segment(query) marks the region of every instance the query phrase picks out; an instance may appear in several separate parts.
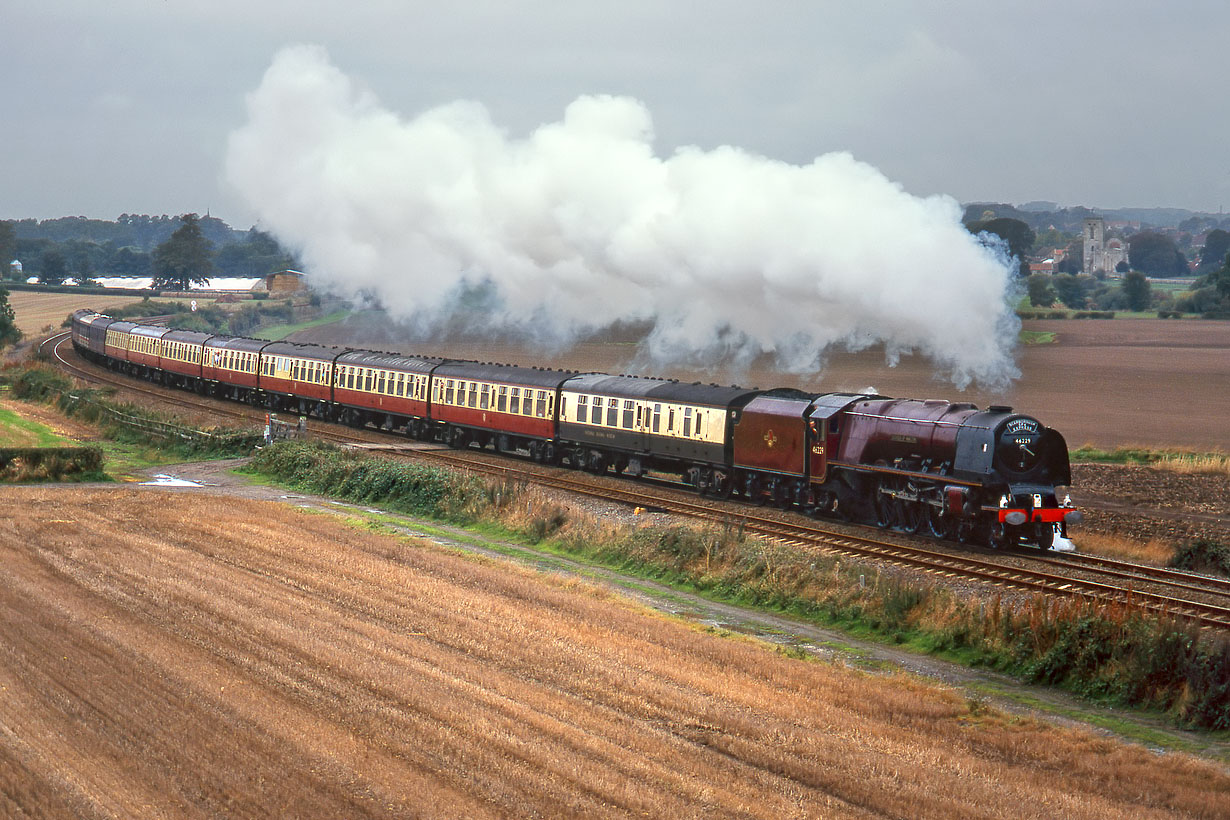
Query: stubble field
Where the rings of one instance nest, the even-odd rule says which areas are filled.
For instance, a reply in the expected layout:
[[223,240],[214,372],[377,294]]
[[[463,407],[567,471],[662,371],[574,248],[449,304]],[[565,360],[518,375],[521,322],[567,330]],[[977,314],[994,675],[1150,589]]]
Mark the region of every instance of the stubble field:
[[4,491],[8,514],[0,524],[0,814],[61,817],[216,816],[563,816],[1084,817],[1225,816],[1230,784],[1226,771],[1176,755],[1161,756],[1080,733],[982,713],[958,697],[900,678],[880,679],[829,665],[792,660],[745,642],[709,635],[643,613],[603,593],[361,530],[284,505],[127,489],[14,488]]

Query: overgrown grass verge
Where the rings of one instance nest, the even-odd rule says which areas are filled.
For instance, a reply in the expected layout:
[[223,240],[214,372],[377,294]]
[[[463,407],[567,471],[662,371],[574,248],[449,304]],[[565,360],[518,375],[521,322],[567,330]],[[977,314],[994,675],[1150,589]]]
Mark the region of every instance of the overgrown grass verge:
[[1219,451],[1205,453],[1173,449],[1155,449],[1139,447],[1120,447],[1110,450],[1085,445],[1069,453],[1072,461],[1096,462],[1101,463],[1146,465],[1181,473],[1217,475],[1230,475],[1230,455]]
[[462,524],[496,526],[532,544],[724,600],[785,613],[1003,671],[1034,682],[1056,685],[1103,703],[1161,710],[1184,727],[1230,731],[1230,639],[1204,635],[1180,623],[1146,617],[1126,607],[1037,598],[971,600],[942,586],[747,537],[736,523],[720,528],[616,525],[573,513],[531,488],[509,483],[488,483],[441,469],[377,459],[314,442],[283,442],[262,449],[249,468],[295,488]]
[[229,430],[225,429],[199,430],[183,426],[171,415],[151,411],[141,406],[114,401],[101,391],[84,388],[73,388],[71,380],[61,372],[45,365],[33,364],[5,371],[4,379],[10,384],[14,398],[53,404],[68,416],[94,425],[106,436],[116,441],[158,451],[164,455],[179,458],[219,458],[249,454],[261,438],[257,430]]

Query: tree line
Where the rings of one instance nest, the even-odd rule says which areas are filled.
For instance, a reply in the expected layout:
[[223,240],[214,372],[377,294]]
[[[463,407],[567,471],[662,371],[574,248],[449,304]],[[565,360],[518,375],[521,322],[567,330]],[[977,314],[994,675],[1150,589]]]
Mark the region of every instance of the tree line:
[[[1100,271],[1093,275],[1083,273],[1083,237],[1049,228],[1042,237],[1025,221],[984,211],[979,219],[967,219],[965,224],[970,233],[993,235],[1003,240],[1010,256],[1018,260],[1020,276],[1026,279],[1030,304],[1036,307],[1050,307],[1058,303],[1076,310],[1092,309],[1104,311],[1122,310],[1191,313],[1220,317],[1230,315],[1230,230],[1215,228],[1208,230],[1203,245],[1193,251],[1194,270],[1185,254],[1170,235],[1151,230],[1143,230],[1126,237],[1129,257],[1113,272],[1122,275],[1118,282],[1107,280],[1108,271]],[[1053,275],[1043,273],[1030,276],[1028,260],[1037,248],[1063,247],[1066,242],[1066,252]],[[1148,278],[1189,277],[1195,277],[1187,292],[1175,295],[1155,291]]]
[[123,214],[116,222],[73,217],[39,222],[35,220],[0,221],[0,259],[5,277],[10,275],[9,261],[21,260],[23,278],[36,277],[44,284],[60,284],[71,277],[83,285],[98,277],[152,277],[155,281],[154,287],[186,290],[190,283],[202,283],[212,276],[255,278],[283,269],[299,267],[297,259],[270,235],[255,228],[237,232],[215,217],[188,214],[174,217]]

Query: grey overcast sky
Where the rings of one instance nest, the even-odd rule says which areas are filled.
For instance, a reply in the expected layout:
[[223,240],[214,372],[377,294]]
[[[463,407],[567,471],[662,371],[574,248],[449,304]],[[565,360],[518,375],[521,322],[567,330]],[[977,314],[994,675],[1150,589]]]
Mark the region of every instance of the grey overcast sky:
[[281,47],[301,43],[323,45],[335,65],[404,119],[457,99],[477,100],[514,137],[561,117],[566,105],[581,94],[624,94],[642,101],[652,114],[660,157],[682,145],[733,146],[799,165],[827,152],[844,150],[877,167],[911,193],[1019,203],[1036,199],[1093,207],[1168,206],[1215,212],[1230,205],[1230,4],[1223,0],[1039,0],[1024,2],[874,0],[752,3],[727,0],[574,2],[242,0],[1,0],[0,218],[84,216],[113,219],[122,213],[210,213],[244,229],[259,219],[222,177],[228,135],[246,122],[245,101]]

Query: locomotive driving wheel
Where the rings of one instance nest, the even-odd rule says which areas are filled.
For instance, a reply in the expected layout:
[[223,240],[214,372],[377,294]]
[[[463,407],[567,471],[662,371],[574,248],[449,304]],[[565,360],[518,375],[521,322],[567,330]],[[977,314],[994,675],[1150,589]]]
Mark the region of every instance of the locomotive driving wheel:
[[953,535],[954,521],[945,512],[942,506],[926,505],[926,527],[930,535],[938,539],[947,539]]
[[898,513],[902,530],[908,534],[915,534],[923,527],[926,517],[925,505],[920,502],[898,500]]
[[896,499],[889,494],[889,488],[886,482],[881,482],[876,488],[873,505],[875,510],[875,524],[884,530],[892,527],[897,523],[897,508]]

